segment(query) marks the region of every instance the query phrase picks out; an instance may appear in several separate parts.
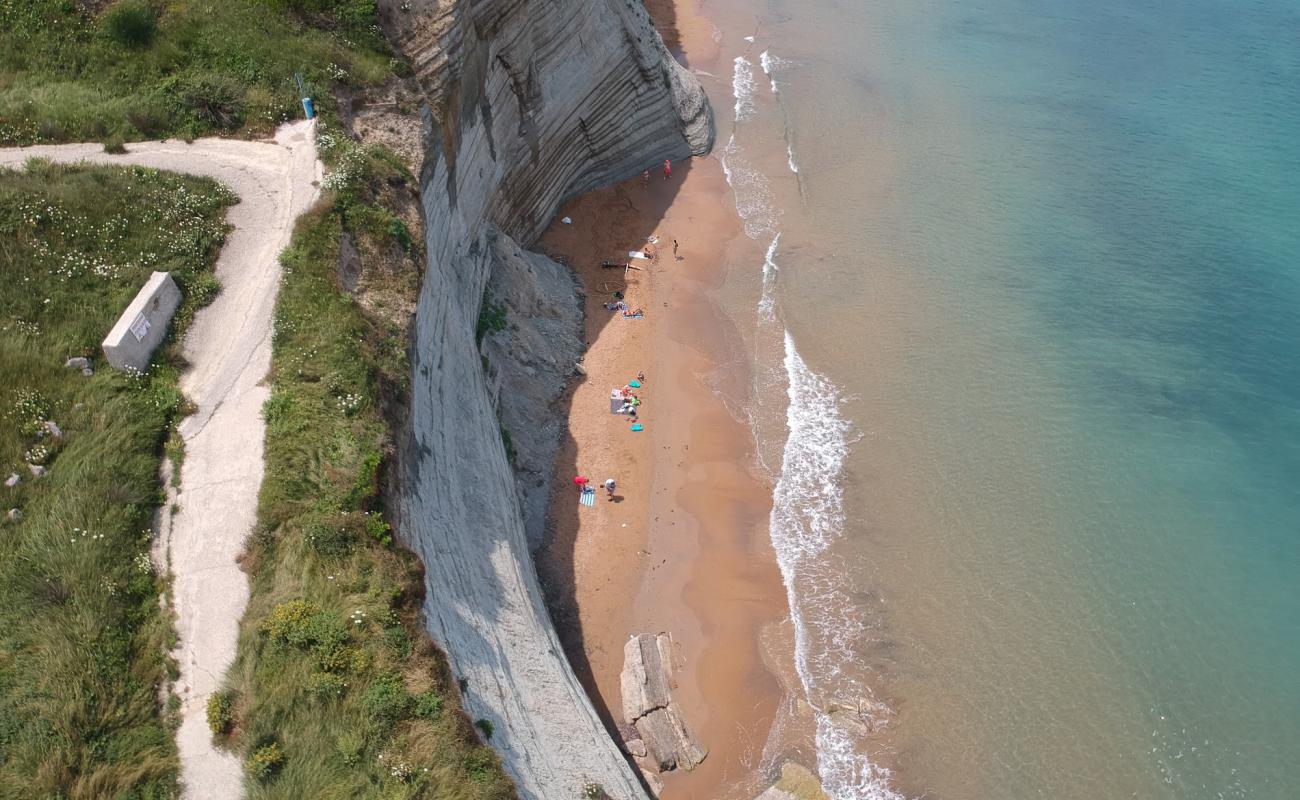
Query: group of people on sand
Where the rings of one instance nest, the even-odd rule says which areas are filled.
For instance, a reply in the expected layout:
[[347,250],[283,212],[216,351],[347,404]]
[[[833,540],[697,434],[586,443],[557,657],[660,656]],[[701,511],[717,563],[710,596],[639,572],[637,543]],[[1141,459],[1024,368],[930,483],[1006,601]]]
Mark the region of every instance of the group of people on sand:
[[642,307],[630,308],[624,300],[619,299],[617,300],[605,303],[605,308],[609,311],[620,311],[623,317],[644,317],[644,311]]
[[[644,371],[638,371],[635,379],[630,381],[621,389],[613,390],[613,399],[621,399],[621,404],[615,413],[626,414],[633,425],[633,430],[640,430],[637,411],[641,403],[641,399],[634,390],[641,388],[645,381]],[[580,474],[572,479],[581,497],[586,497],[588,492],[594,494],[596,490],[589,485],[589,480],[584,476]],[[616,481],[612,477],[605,480],[602,484],[606,491],[608,499],[612,501],[615,497]],[[583,503],[590,505],[590,501]]]
[[[574,483],[581,494],[590,491],[594,493],[595,489],[589,486],[589,480],[584,476],[580,475],[574,477]],[[616,481],[613,477],[605,479],[603,486],[607,493],[607,498],[612,501],[616,487]]]

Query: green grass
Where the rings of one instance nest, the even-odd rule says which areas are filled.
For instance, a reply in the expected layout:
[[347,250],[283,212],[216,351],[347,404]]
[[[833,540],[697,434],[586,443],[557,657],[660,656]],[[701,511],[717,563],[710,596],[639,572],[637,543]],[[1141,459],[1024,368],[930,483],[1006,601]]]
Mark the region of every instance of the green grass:
[[[24,518],[0,527],[0,797],[163,798],[174,794],[177,763],[167,712],[160,708],[160,688],[168,684],[167,652],[173,633],[158,604],[163,586],[147,557],[151,513],[160,501],[158,466],[164,440],[182,408],[174,356],[165,347],[159,363],[143,376],[127,377],[98,360],[93,378],[62,366],[70,356],[96,356],[100,340],[153,269],[171,271],[187,294],[172,332],[185,327],[197,306],[213,297],[210,268],[225,232],[224,213],[234,196],[212,181],[137,168],[58,166],[34,161],[26,172],[0,171],[0,305],[0,474],[18,473],[24,480],[17,488],[0,488],[0,513],[19,507]],[[50,473],[34,479],[23,461],[37,448]],[[36,434],[46,420],[54,420],[63,431],[62,440]]]
[[302,113],[293,74],[302,74],[320,110],[328,111],[332,101],[329,90],[334,84],[361,88],[387,80],[402,65],[391,56],[375,23],[375,0],[191,0],[181,1],[121,0],[110,4],[71,0],[0,0],[0,145],[120,138],[127,141],[175,136],[192,137],[209,133],[259,135]]
[[218,728],[229,724],[229,744],[245,755],[250,798],[436,798],[440,800],[485,800],[515,796],[493,750],[484,745],[460,706],[459,692],[443,658],[420,625],[423,571],[415,555],[393,544],[379,495],[392,438],[383,412],[386,404],[405,393],[408,368],[402,331],[369,313],[337,284],[336,267],[340,236],[346,230],[357,244],[370,280],[390,280],[412,295],[417,287],[412,275],[387,274],[369,259],[418,247],[392,223],[392,184],[413,181],[386,152],[363,149],[335,131],[322,132],[322,151],[333,167],[327,200],[299,221],[292,244],[282,256],[284,274],[275,319],[271,397],[267,403],[266,475],[260,497],[259,526],[250,544],[251,601],[242,626],[237,660],[227,680],[233,714],[218,713]]

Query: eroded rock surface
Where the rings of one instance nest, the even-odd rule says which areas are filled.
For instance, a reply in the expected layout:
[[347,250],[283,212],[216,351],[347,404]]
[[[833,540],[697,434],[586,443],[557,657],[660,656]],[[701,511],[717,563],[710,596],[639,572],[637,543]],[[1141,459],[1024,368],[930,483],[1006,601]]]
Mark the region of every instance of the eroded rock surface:
[[[519,266],[532,268],[542,287],[550,270],[533,254],[515,257],[540,236],[562,199],[639,173],[663,160],[705,153],[713,143],[712,114],[696,80],[669,56],[638,0],[412,0],[381,3],[387,35],[410,61],[426,103],[421,183],[427,262],[414,328],[411,412],[401,465],[400,529],[426,565],[426,620],[457,676],[465,679],[467,712],[492,721],[496,746],[522,797],[570,800],[593,782],[614,798],[643,797],[644,790],[624,755],[615,747],[565,659],[544,605],[529,552],[523,506],[533,507],[536,494],[517,491],[493,398],[544,392],[552,360],[561,366],[580,343],[577,333],[556,332],[567,323],[541,312],[511,340],[489,342],[482,351],[474,334],[486,285],[493,274],[520,276]],[[528,464],[546,463],[530,441],[519,441],[516,456]],[[484,366],[493,364],[512,372],[493,389]],[[518,370],[498,357],[527,350]],[[552,303],[551,291],[537,294],[541,307]],[[503,402],[502,416],[516,413]]]
[[[703,761],[708,753],[691,733],[671,697],[672,643],[668,634],[643,634],[629,638],[624,649],[624,666],[620,678],[624,722],[635,729],[655,768],[664,771],[680,768],[690,770]],[[632,740],[628,742],[628,751],[633,753]]]

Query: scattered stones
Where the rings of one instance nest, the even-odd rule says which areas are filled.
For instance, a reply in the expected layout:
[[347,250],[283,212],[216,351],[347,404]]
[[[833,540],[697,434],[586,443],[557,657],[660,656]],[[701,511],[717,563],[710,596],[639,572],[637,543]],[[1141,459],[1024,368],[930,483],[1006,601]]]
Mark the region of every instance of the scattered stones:
[[72,369],[79,369],[83,375],[89,377],[94,375],[94,371],[92,367],[90,359],[83,357],[74,357],[68,359],[65,363],[65,368]]
[[624,719],[640,737],[626,740],[628,752],[634,755],[634,742],[647,753],[659,771],[679,768],[691,770],[705,759],[707,752],[689,730],[671,698],[672,640],[667,634],[643,634],[629,638],[624,649],[624,667],[620,677]]
[[54,420],[46,420],[44,423],[45,429],[54,439],[63,439],[63,432]]
[[15,522],[21,521],[23,517],[23,512],[18,508],[11,508],[7,513],[6,517],[8,521]]
[[14,488],[21,482],[21,478],[18,473],[11,473],[5,481],[4,484],[7,488]]
[[755,800],[829,800],[822,788],[817,775],[796,762],[789,761],[782,765],[781,777],[770,787],[758,796]]
[[48,471],[46,467],[39,465],[28,463],[28,467],[33,476],[37,478],[43,477]]

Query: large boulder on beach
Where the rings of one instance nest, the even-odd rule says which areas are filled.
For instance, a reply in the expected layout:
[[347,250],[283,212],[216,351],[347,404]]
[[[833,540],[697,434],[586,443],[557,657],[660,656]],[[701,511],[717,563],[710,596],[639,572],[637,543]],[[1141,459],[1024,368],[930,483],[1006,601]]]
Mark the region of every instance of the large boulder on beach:
[[644,634],[630,638],[624,647],[624,667],[620,676],[620,682],[624,719],[636,732],[649,756],[659,770],[692,769],[705,759],[707,751],[692,734],[672,699],[672,640],[667,634]]

